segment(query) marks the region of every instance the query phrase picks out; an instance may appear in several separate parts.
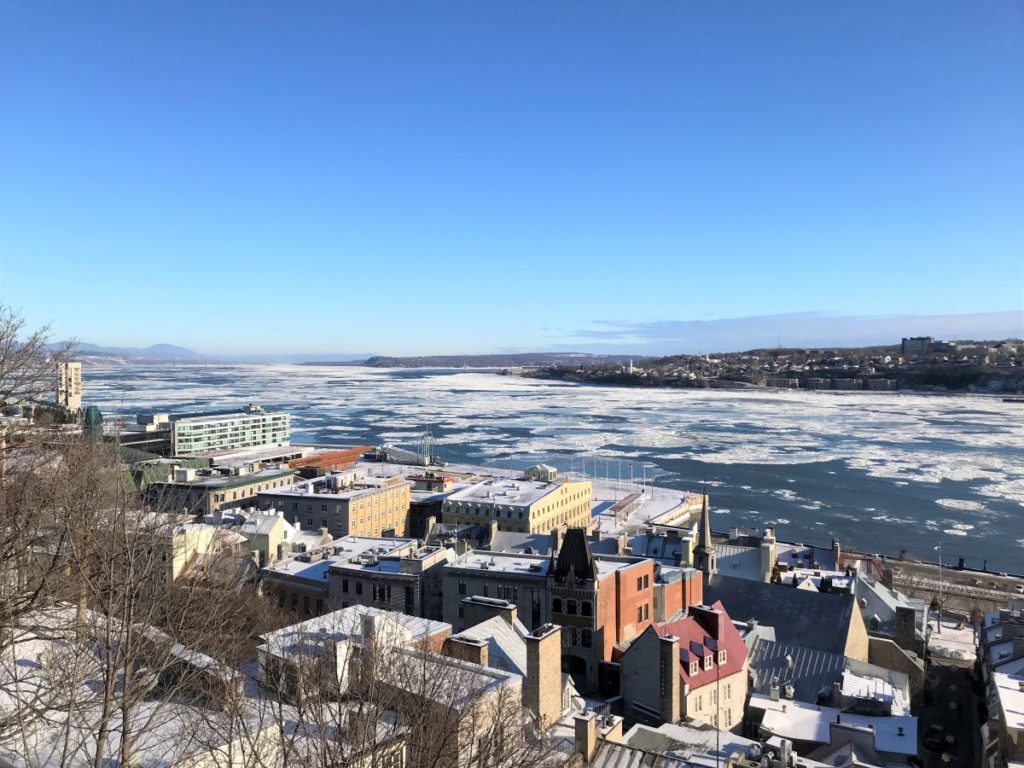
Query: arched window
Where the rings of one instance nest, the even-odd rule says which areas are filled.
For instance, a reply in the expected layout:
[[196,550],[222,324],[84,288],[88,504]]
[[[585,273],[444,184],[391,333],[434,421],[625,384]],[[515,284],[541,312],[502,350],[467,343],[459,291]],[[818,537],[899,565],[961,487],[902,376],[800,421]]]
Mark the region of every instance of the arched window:
[[593,616],[592,607],[592,602],[585,600],[581,602],[581,615],[586,616]]
[[573,599],[569,599],[567,602],[567,613],[573,615],[577,614],[577,602]]

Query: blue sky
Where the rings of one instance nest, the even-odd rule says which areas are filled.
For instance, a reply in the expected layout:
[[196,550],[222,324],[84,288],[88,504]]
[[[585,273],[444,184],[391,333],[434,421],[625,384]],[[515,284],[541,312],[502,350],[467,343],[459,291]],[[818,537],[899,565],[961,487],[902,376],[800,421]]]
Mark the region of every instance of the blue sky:
[[[177,343],[203,351],[445,353],[554,348],[683,351],[766,344],[764,317],[817,312],[856,331],[862,316],[899,338],[912,317],[996,313],[1019,328],[1024,290],[1024,10],[1020,2],[688,2],[178,3],[64,4],[12,1],[0,6],[0,297],[36,325],[50,321],[55,335],[103,344]],[[700,337],[709,325],[728,328],[731,335]]]

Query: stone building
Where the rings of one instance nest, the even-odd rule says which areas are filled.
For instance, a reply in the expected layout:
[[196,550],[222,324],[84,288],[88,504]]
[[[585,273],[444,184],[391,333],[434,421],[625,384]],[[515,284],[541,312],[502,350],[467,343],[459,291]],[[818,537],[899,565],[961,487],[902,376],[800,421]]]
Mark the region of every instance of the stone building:
[[591,523],[591,485],[589,481],[571,482],[540,482],[520,479],[492,478],[449,494],[442,506],[442,523],[462,526],[485,525],[496,520],[500,530],[529,533],[548,532],[557,527],[588,527]]
[[400,476],[383,477],[371,475],[367,468],[358,467],[353,469],[305,480],[290,486],[259,494],[259,509],[281,511],[290,522],[306,528],[325,527],[335,536],[405,536],[410,500],[410,483]]

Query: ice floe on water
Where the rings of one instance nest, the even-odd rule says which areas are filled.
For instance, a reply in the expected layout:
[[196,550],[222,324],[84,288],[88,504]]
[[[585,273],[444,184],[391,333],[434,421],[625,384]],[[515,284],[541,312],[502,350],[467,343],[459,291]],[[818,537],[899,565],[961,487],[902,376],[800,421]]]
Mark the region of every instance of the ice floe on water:
[[968,536],[968,531],[955,528],[950,529],[945,529],[943,532],[949,535],[960,536]]
[[[154,410],[177,412],[236,407],[251,401],[292,412],[295,442],[344,440],[372,443],[386,439],[409,443],[430,426],[437,444],[458,458],[490,463],[509,457],[548,457],[561,467],[582,456],[609,458],[614,466],[598,473],[618,477],[618,463],[635,462],[635,478],[641,462],[694,462],[715,467],[719,479],[728,477],[729,465],[793,467],[773,475],[766,484],[748,475],[723,490],[736,496],[729,504],[737,511],[780,483],[804,494],[817,493],[806,484],[808,478],[841,475],[843,491],[859,492],[853,476],[886,480],[888,489],[909,500],[918,519],[936,495],[938,506],[1005,522],[999,533],[1008,547],[1018,537],[1005,535],[1018,509],[1024,514],[1024,428],[1015,409],[998,398],[973,395],[950,397],[887,393],[747,392],[596,387],[470,371],[421,371],[327,366],[183,365],[92,366],[84,372],[85,398],[111,418]],[[779,514],[781,503],[791,503],[794,520],[818,504],[779,494],[766,514]],[[659,478],[671,469],[692,480],[697,474],[676,465],[654,469]],[[846,501],[834,519],[846,521],[856,502]],[[900,509],[874,497],[875,506]],[[812,465],[841,461],[818,470]],[[825,491],[818,497],[836,503]],[[895,517],[876,521],[888,526]]]
[[950,499],[945,498],[937,499],[935,503],[946,508],[979,512],[985,510],[985,505],[977,501],[957,499]]

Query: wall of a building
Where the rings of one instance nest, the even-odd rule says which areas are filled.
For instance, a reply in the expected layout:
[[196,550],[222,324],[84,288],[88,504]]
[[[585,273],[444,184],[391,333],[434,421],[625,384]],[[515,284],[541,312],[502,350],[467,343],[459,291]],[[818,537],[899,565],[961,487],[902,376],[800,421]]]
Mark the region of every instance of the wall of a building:
[[715,682],[682,692],[681,713],[685,716],[710,724],[725,730],[736,730],[740,725],[743,718],[748,682],[746,662],[742,669]]

